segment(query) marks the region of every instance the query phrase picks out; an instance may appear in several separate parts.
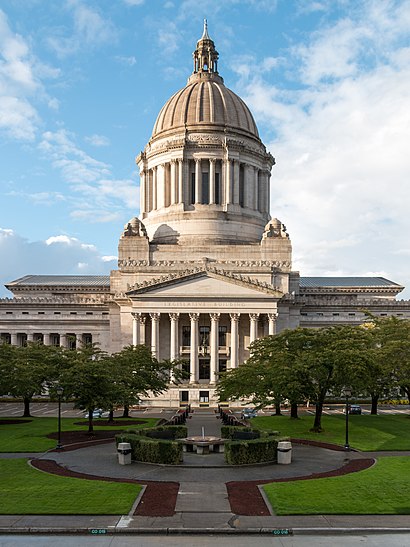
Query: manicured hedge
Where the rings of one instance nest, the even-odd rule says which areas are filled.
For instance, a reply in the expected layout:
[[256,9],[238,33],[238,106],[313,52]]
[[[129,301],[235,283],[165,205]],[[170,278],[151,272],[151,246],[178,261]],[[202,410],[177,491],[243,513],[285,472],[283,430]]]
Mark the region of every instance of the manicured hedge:
[[137,434],[125,433],[116,436],[117,444],[121,442],[126,442],[130,443],[132,452],[132,459],[141,462],[145,462],[163,464],[179,464],[182,460],[182,445],[174,441],[155,439],[151,439]]
[[277,449],[278,439],[273,437],[269,437],[267,438],[262,438],[246,441],[231,441],[225,444],[225,458],[227,464],[234,465],[252,464],[266,462],[277,462]]
[[152,438],[168,440],[173,440],[187,437],[188,432],[186,426],[182,425],[175,426],[159,426],[151,428],[146,428],[135,430],[131,429],[127,429],[124,433],[130,433]]
[[254,429],[250,427],[222,426],[221,431],[222,438],[226,439],[237,440],[244,439],[246,433],[251,434],[250,437],[259,438],[264,438],[279,435],[279,431],[267,430],[262,430]]

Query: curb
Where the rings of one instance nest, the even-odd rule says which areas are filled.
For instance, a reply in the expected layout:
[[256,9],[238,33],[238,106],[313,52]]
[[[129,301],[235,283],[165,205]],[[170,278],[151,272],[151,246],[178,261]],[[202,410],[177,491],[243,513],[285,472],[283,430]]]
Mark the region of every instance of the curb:
[[174,528],[166,527],[162,528],[158,527],[136,528],[77,528],[23,527],[19,528],[7,527],[0,527],[0,535],[87,535],[91,536],[116,535],[207,535],[211,534],[224,535],[269,535],[278,537],[282,537],[294,535],[341,535],[386,534],[401,534],[410,532],[410,527],[399,527],[395,528],[389,527],[357,527],[351,528],[331,527],[323,528],[319,527],[281,528],[262,527],[254,528]]

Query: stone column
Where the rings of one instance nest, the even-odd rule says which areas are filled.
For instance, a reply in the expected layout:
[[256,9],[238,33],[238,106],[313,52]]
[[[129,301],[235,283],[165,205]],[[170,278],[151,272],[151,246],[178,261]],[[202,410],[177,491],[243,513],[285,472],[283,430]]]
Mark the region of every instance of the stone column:
[[271,335],[275,335],[276,333],[276,322],[278,315],[275,313],[269,313],[268,316],[269,327],[268,328],[268,334]]
[[141,211],[140,209],[141,214],[145,213],[146,211],[146,171],[141,169],[140,174],[140,205]]
[[177,163],[175,159],[171,159],[170,174],[170,187],[171,185],[170,192],[170,204],[173,205],[177,203],[177,186],[176,171]]
[[60,347],[67,348],[67,337],[65,333],[63,334],[60,333]]
[[152,169],[153,176],[152,174],[152,210],[156,210],[157,208],[157,166]]
[[190,164],[189,160],[183,160],[182,170],[183,174],[182,176],[183,178],[183,197],[182,195],[184,205],[189,205],[190,203],[190,195],[191,191],[190,189],[191,185]]
[[183,179],[183,161],[182,159],[178,159],[178,190],[177,203],[183,203],[184,201]]
[[151,323],[151,351],[153,356],[158,359],[159,357],[159,327],[160,313],[150,313]]
[[259,169],[255,167],[254,170],[254,181],[253,202],[252,207],[254,210],[258,210],[259,197],[258,193],[259,183]]
[[165,166],[166,165],[162,164],[157,167],[157,185],[156,197],[157,209],[161,209],[161,208],[165,207]]
[[215,158],[210,158],[209,161],[209,203],[211,204],[215,204],[215,164],[216,162]]
[[199,370],[198,347],[198,343],[199,335],[198,331],[199,313],[190,313],[189,315],[191,323],[190,324],[190,376],[191,374],[190,383],[198,382],[199,377]]
[[179,313],[169,313],[170,323],[170,360],[173,361],[179,358],[179,354],[178,328],[179,322]]
[[199,159],[195,159],[195,204],[199,203],[199,205],[202,201],[202,181],[201,160]]
[[220,313],[210,313],[211,322],[210,345],[211,354],[210,352],[210,383],[216,383],[216,376],[218,372],[218,367],[219,359],[218,361],[219,353],[219,323]]
[[27,342],[33,342],[33,333],[27,333]]
[[225,162],[225,203],[227,204],[231,204],[232,202],[232,191],[231,170],[231,160],[227,159]]
[[230,368],[237,368],[239,365],[239,320],[240,314],[236,313],[230,313],[231,325],[231,336],[230,359]]
[[233,203],[235,204],[239,204],[239,197],[240,175],[240,162],[237,160],[234,161],[233,170]]
[[258,325],[259,313],[251,313],[249,314],[250,320],[250,344],[258,338]]
[[141,345],[145,345],[146,341],[146,333],[145,329],[146,323],[146,317],[144,314],[140,313],[138,314],[139,328],[139,342]]
[[16,346],[17,346],[17,333],[11,333],[10,337],[10,341],[11,345]]
[[50,333],[43,333],[43,345],[48,346],[50,345]]
[[133,318],[132,329],[132,340],[133,340],[132,344],[134,347],[140,344],[140,332],[139,313],[132,312],[131,314]]

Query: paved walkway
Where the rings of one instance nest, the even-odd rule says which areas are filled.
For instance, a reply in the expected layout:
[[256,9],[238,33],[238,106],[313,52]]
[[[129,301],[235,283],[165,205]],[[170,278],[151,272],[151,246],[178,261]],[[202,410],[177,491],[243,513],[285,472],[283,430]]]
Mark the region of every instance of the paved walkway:
[[[70,532],[101,528],[105,529],[110,533],[182,533],[250,533],[271,533],[274,529],[290,528],[296,533],[342,533],[349,532],[366,533],[370,530],[379,531],[401,531],[410,532],[410,515],[373,516],[360,515],[346,516],[330,515],[280,517],[276,516],[240,516],[232,514],[225,483],[232,481],[273,480],[279,478],[299,477],[333,470],[339,468],[350,460],[371,456],[354,452],[337,451],[303,445],[293,445],[292,465],[268,465],[237,467],[230,467],[225,464],[221,454],[198,455],[194,454],[184,454],[185,466],[160,466],[144,464],[119,465],[114,444],[110,443],[67,452],[52,452],[42,455],[40,459],[51,459],[70,470],[94,475],[148,481],[168,481],[179,482],[179,491],[174,515],[169,517],[151,517],[127,515],[122,516],[0,516],[0,532],[6,533],[25,530],[29,532],[36,530],[56,532],[60,530]],[[203,426],[206,434],[220,436],[220,421],[215,413],[208,411],[196,411],[187,423],[189,435],[201,435]]]

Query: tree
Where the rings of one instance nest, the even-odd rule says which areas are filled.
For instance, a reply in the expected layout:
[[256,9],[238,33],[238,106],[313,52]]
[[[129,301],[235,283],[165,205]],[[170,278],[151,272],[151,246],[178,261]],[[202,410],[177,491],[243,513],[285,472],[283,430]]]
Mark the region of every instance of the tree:
[[0,352],[0,363],[1,369],[3,390],[15,397],[23,399],[24,407],[23,417],[30,417],[30,403],[34,395],[39,395],[45,392],[48,386],[48,382],[55,372],[56,368],[62,359],[62,352],[60,348],[56,348],[52,346],[46,346],[41,343],[29,343],[25,346],[20,347],[2,344]]
[[[315,418],[312,430],[322,432],[322,415],[325,398],[330,393],[339,393],[345,384],[358,384],[359,369],[367,367],[371,356],[369,355],[370,335],[366,330],[350,326],[337,326],[318,329],[301,328],[284,331],[277,335],[257,340],[251,346],[251,356],[243,366],[229,372],[221,379],[218,389],[220,397],[230,398],[251,397],[253,402],[262,406],[285,398],[289,399],[293,408],[300,402],[308,398],[316,404]],[[294,410],[293,417],[297,417]]]
[[389,372],[396,385],[401,387],[406,394],[407,397],[410,401],[410,321],[406,319],[402,319],[393,316],[386,318],[373,317],[375,335],[377,338],[379,349],[378,353],[380,362]]
[[142,345],[136,346],[129,346],[124,348],[119,352],[111,355],[109,358],[111,369],[114,375],[114,380],[115,388],[113,392],[112,408],[116,404],[124,407],[124,417],[128,417],[128,409],[130,405],[138,404],[142,396],[146,397],[152,394],[156,396],[166,391],[169,387],[170,378],[176,384],[188,376],[180,367],[181,361],[172,362],[168,360],[162,361],[158,361],[147,347]]
[[88,431],[91,435],[94,429],[93,422],[93,412],[95,408],[109,408],[112,402],[116,388],[110,360],[107,354],[103,353],[95,344],[87,346],[83,346],[79,349],[75,350],[66,350],[70,357],[69,365],[62,372],[60,376],[59,381],[64,390],[64,398],[74,398],[76,401],[76,406],[86,410],[88,415]]

